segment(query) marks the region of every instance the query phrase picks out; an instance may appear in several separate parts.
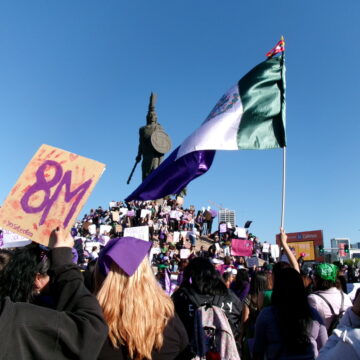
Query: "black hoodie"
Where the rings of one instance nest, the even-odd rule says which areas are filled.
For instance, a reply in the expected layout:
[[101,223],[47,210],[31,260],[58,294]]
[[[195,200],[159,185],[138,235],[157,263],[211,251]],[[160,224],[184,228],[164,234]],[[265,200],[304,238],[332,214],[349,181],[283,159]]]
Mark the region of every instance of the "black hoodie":
[[108,329],[103,318],[101,309],[96,299],[85,287],[83,283],[83,277],[75,265],[71,264],[72,253],[70,248],[54,248],[52,252],[52,265],[51,270],[53,277],[51,290],[55,297],[55,304],[57,311],[28,303],[12,302],[8,297],[0,301],[0,360],[19,360],[24,359],[29,360],[82,359],[87,360],[96,359],[107,336]]

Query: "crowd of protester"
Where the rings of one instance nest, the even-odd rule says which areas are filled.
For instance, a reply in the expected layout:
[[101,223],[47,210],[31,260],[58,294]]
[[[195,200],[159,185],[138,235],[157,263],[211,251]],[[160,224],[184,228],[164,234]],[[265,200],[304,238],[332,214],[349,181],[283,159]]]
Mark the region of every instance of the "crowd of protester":
[[[5,359],[210,359],[321,359],[360,359],[360,295],[351,300],[347,292],[346,282],[356,280],[356,269],[328,263],[309,264],[301,257],[297,259],[288,244],[285,232],[281,229],[280,243],[283,255],[280,259],[274,259],[256,237],[247,232],[247,237],[253,241],[253,256],[262,260],[254,263],[244,256],[231,256],[231,240],[238,237],[236,226],[214,226],[216,212],[206,209],[196,211],[194,207],[184,209],[174,201],[170,200],[162,204],[155,202],[112,202],[109,208],[92,210],[76,223],[69,234],[60,229],[53,229],[54,244],[51,249],[34,243],[25,247],[0,251],[0,334],[2,338],[0,358]],[[124,236],[125,228],[149,226],[149,241]]]
[[[188,248],[194,251],[197,242],[200,238],[210,241],[213,245],[210,249],[206,249],[212,258],[218,258],[222,255],[231,255],[231,239],[240,238],[237,232],[238,226],[229,222],[223,222],[219,224],[216,220],[217,212],[209,207],[196,210],[194,206],[185,209],[175,200],[169,199],[161,203],[154,201],[134,201],[129,203],[112,201],[107,209],[103,209],[100,205],[97,209],[92,209],[84,215],[82,219],[75,224],[72,233],[76,240],[77,249],[81,252],[79,263],[84,263],[97,257],[100,250],[111,238],[124,236],[127,228],[146,226],[149,232],[149,240],[153,242],[155,247],[163,249],[167,247],[170,251]],[[271,260],[270,247],[267,242],[261,243],[255,235],[247,232],[245,236],[253,242],[253,255],[267,261]],[[91,244],[91,248],[85,247],[86,243]],[[178,263],[170,265],[176,268]],[[81,254],[84,249],[85,257]]]

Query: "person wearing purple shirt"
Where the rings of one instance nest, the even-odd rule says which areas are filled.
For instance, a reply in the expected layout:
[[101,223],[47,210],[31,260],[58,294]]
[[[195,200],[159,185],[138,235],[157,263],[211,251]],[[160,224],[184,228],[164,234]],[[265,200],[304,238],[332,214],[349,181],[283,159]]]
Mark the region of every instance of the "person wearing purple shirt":
[[232,291],[236,294],[238,298],[242,301],[245,299],[248,294],[250,290],[250,281],[248,273],[249,272],[245,269],[239,269],[237,272],[236,276],[235,281],[233,281],[230,287]]

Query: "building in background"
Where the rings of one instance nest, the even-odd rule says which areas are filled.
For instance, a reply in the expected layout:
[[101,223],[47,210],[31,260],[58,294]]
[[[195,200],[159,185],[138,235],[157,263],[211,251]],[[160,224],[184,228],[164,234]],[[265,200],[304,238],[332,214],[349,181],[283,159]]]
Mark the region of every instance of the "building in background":
[[222,209],[218,211],[218,218],[219,224],[222,222],[226,222],[226,223],[230,222],[233,228],[236,226],[236,215],[234,210]]
[[346,244],[349,250],[350,244],[350,239],[348,238],[334,238],[330,240],[331,246],[332,259],[340,260],[341,259],[349,259],[350,257],[350,252],[346,252],[345,249]]

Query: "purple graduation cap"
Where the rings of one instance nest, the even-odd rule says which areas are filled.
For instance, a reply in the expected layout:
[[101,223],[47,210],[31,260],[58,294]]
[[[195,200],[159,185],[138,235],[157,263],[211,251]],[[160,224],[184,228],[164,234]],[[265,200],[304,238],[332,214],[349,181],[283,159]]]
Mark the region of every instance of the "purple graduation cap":
[[125,237],[121,238],[115,238],[110,240],[100,253],[98,260],[98,265],[101,272],[106,276],[110,270],[111,264],[113,262],[117,264],[128,276],[132,276],[135,272],[140,264],[148,253],[153,243],[150,242],[131,237]]

